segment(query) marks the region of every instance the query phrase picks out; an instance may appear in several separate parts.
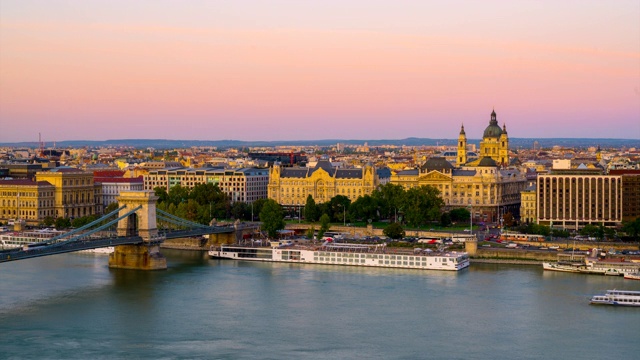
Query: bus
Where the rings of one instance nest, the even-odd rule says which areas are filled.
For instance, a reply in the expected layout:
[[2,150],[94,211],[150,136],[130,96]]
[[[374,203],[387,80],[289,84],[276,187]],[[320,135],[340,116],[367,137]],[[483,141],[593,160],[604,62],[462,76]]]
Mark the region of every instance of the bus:
[[500,240],[505,241],[521,241],[538,242],[542,242],[545,240],[544,236],[536,234],[524,234],[515,232],[503,231],[500,237]]

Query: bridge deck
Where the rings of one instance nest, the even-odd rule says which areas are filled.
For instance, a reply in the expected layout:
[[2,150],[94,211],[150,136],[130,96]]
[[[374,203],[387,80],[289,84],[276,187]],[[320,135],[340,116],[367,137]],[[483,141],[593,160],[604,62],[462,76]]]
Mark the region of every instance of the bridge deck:
[[[75,241],[48,245],[44,244],[40,246],[36,245],[25,250],[23,247],[14,248],[0,251],[0,263],[11,261],[37,257],[92,249],[111,246],[140,244],[145,243],[140,236],[133,236],[131,237],[116,237],[92,239],[82,239]],[[160,243],[166,239],[200,236],[209,234],[220,233],[227,233],[235,231],[235,228],[231,226],[224,226],[222,227],[215,227],[159,232],[158,237],[147,243],[151,245]]]

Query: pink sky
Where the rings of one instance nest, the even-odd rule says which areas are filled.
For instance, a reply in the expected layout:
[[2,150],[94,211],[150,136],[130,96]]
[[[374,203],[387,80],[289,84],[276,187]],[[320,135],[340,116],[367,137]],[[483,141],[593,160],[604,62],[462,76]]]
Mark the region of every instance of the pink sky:
[[510,137],[595,137],[640,139],[640,3],[636,1],[475,1],[451,1],[436,5],[421,1],[292,1],[110,1],[56,1],[0,0],[0,142],[36,141],[40,132],[46,142],[78,139],[155,138],[207,140],[398,139],[409,137],[456,138],[462,122],[469,138],[480,138],[488,120],[494,106],[500,123],[506,122]]

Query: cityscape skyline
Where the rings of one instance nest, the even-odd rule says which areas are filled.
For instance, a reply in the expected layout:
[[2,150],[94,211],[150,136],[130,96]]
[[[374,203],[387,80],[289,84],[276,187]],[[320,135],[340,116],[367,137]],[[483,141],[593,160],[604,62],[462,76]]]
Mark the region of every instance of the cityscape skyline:
[[36,141],[40,132],[45,142],[137,138],[162,139],[269,141],[342,139],[403,139],[412,137],[455,139],[462,123],[471,138],[480,137],[494,108],[499,122],[515,138],[599,138],[640,139],[640,5],[637,1],[525,2],[485,2],[457,1],[440,4],[406,1],[352,1],[348,3],[333,1],[216,2],[140,1],[133,3],[106,1],[67,2],[59,1],[1,1],[0,26],[0,143]]

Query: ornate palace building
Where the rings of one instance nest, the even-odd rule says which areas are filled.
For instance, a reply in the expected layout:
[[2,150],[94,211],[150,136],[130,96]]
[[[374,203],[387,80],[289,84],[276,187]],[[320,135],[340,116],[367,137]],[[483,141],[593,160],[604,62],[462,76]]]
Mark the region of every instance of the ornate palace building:
[[102,213],[101,185],[94,183],[94,177],[92,173],[69,167],[59,167],[46,172],[38,172],[35,177],[38,182],[45,181],[51,184],[55,187],[54,196],[54,213],[53,217],[74,218]]
[[330,161],[319,161],[314,168],[300,167],[283,167],[275,164],[270,170],[268,190],[268,197],[284,206],[295,207],[305,206],[308,195],[312,196],[316,203],[323,203],[338,195],[344,195],[354,202],[358,197],[373,193],[379,182],[376,169],[371,165],[366,165],[362,168],[353,168],[345,169],[332,167]]
[[10,220],[24,220],[27,225],[37,225],[41,222],[48,216],[55,217],[54,206],[54,199],[55,187],[49,183],[44,181],[35,181],[27,179],[16,179],[12,180],[0,180],[0,221],[7,223]]
[[421,166],[415,169],[401,171],[391,176],[391,183],[398,184],[408,188],[429,185],[438,189],[448,208],[467,207],[471,209],[474,222],[499,222],[504,214],[510,212],[516,219],[520,214],[520,192],[526,188],[526,177],[519,170],[507,168],[509,161],[508,137],[505,124],[501,129],[498,125],[495,111],[492,111],[489,125],[485,130],[480,145],[479,158],[471,162],[467,162],[467,140],[463,125],[458,140],[458,151],[455,167],[445,159],[441,157],[434,157],[429,159]]

